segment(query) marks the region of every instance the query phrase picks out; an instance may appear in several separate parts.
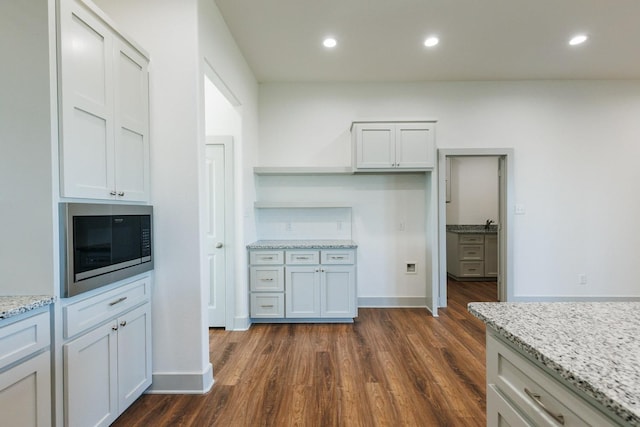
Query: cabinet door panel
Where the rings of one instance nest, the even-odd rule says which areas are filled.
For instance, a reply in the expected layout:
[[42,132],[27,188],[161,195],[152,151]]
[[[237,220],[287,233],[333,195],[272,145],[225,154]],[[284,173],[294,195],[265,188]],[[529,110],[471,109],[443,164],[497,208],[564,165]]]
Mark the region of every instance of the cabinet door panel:
[[115,99],[115,151],[116,185],[119,200],[144,201],[148,199],[149,187],[149,134],[148,101],[148,71],[147,60],[120,40],[115,38],[114,42],[115,54],[115,69],[114,77]]
[[46,351],[0,374],[0,404],[1,424],[5,426],[34,426],[45,427],[51,425],[51,365],[50,352]]
[[357,127],[357,140],[357,162],[356,167],[365,169],[368,168],[391,168],[395,162],[395,129],[393,125],[383,124],[368,124],[365,126]]
[[336,317],[340,318],[349,317],[353,317],[357,314],[354,312],[356,295],[355,286],[355,268],[351,266],[332,266],[323,268],[321,285],[322,317]]
[[98,426],[108,426],[117,416],[117,341],[117,331],[113,330],[117,325],[115,321],[104,325],[64,345],[65,399],[65,411],[66,425],[71,427]]
[[396,150],[395,154],[396,160],[396,167],[403,168],[426,168],[435,166],[435,148],[433,126],[430,124],[408,123],[397,125],[396,132]]
[[126,314],[118,319],[118,385],[119,407],[122,411],[133,403],[151,383],[151,332],[150,305],[148,303]]
[[286,292],[286,317],[291,318],[320,317],[320,292],[318,267],[287,267],[285,284]]

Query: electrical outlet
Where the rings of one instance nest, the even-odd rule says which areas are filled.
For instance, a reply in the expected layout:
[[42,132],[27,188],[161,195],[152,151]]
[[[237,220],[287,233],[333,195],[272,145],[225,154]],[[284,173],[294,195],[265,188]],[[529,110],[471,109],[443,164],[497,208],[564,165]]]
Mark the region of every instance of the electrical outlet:
[[578,284],[581,285],[586,285],[587,283],[587,278],[586,274],[579,274],[578,277]]
[[337,222],[337,230],[340,231],[341,231],[343,227],[342,222],[343,221],[339,220]]
[[292,229],[292,227],[291,222],[287,221],[285,224],[285,230],[287,231],[291,231]]
[[405,222],[403,221],[402,220],[399,224],[399,228],[398,228],[401,232],[405,231]]

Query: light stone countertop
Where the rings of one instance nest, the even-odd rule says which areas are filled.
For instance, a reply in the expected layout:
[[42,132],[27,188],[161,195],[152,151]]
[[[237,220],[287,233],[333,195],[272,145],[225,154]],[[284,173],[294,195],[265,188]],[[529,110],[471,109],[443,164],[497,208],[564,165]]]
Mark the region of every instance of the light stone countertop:
[[478,318],[521,351],[527,354],[552,372],[569,387],[593,399],[602,406],[602,411],[614,413],[628,425],[640,427],[640,302],[556,302],[552,303],[469,303],[468,311]]
[[39,295],[32,296],[0,296],[0,320],[9,318],[53,303],[55,299],[53,296]]
[[311,248],[326,249],[353,249],[357,248],[357,244],[351,240],[260,240],[248,245],[247,244],[247,249],[307,249]]

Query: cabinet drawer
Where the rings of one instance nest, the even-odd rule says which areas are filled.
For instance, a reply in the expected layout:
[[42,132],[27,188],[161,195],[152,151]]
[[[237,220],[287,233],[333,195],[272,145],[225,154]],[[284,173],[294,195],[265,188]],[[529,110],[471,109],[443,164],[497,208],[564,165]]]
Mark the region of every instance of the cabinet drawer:
[[484,245],[460,245],[459,251],[460,253],[460,260],[484,260]]
[[250,263],[256,265],[267,265],[284,264],[284,251],[250,251]]
[[0,369],[1,369],[41,349],[50,345],[50,333],[51,335],[49,311],[36,315],[16,322],[4,327],[0,328]]
[[250,277],[251,291],[284,291],[284,270],[283,266],[276,266],[270,267],[261,266],[257,267],[251,267],[250,272]]
[[484,263],[481,261],[460,261],[460,275],[464,277],[484,277]]
[[355,264],[355,251],[351,250],[337,249],[335,250],[321,250],[321,264]]
[[494,338],[488,334],[487,339],[487,382],[494,385],[503,394],[507,396],[522,413],[532,420],[534,425],[545,426],[555,426],[559,425],[554,416],[563,418],[565,427],[578,426],[607,426],[615,424],[596,409],[584,401],[527,359]]
[[284,318],[284,303],[285,301],[283,293],[251,293],[251,317],[260,318]]
[[459,237],[459,242],[460,244],[477,243],[477,244],[484,243],[484,235],[480,234],[461,234]]
[[146,277],[104,293],[96,295],[69,305],[63,308],[64,322],[64,334],[65,338],[71,337],[81,332],[89,329],[109,319],[117,316],[129,309],[134,307],[139,304],[150,299],[150,277]]
[[519,413],[497,390],[494,384],[487,384],[487,426],[506,427],[528,427],[532,425],[525,419]]
[[320,259],[318,250],[296,250],[292,251],[286,251],[286,264],[294,264],[301,265],[318,264],[320,263],[319,259]]

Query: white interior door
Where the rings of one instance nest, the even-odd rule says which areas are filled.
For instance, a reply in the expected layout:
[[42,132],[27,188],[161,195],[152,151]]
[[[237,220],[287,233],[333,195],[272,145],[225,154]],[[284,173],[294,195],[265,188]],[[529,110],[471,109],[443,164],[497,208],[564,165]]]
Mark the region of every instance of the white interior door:
[[206,144],[207,220],[205,242],[206,240],[206,256],[208,263],[208,277],[210,293],[208,312],[210,327],[226,327],[226,273],[225,269],[226,261],[225,226],[225,145],[211,144]]

